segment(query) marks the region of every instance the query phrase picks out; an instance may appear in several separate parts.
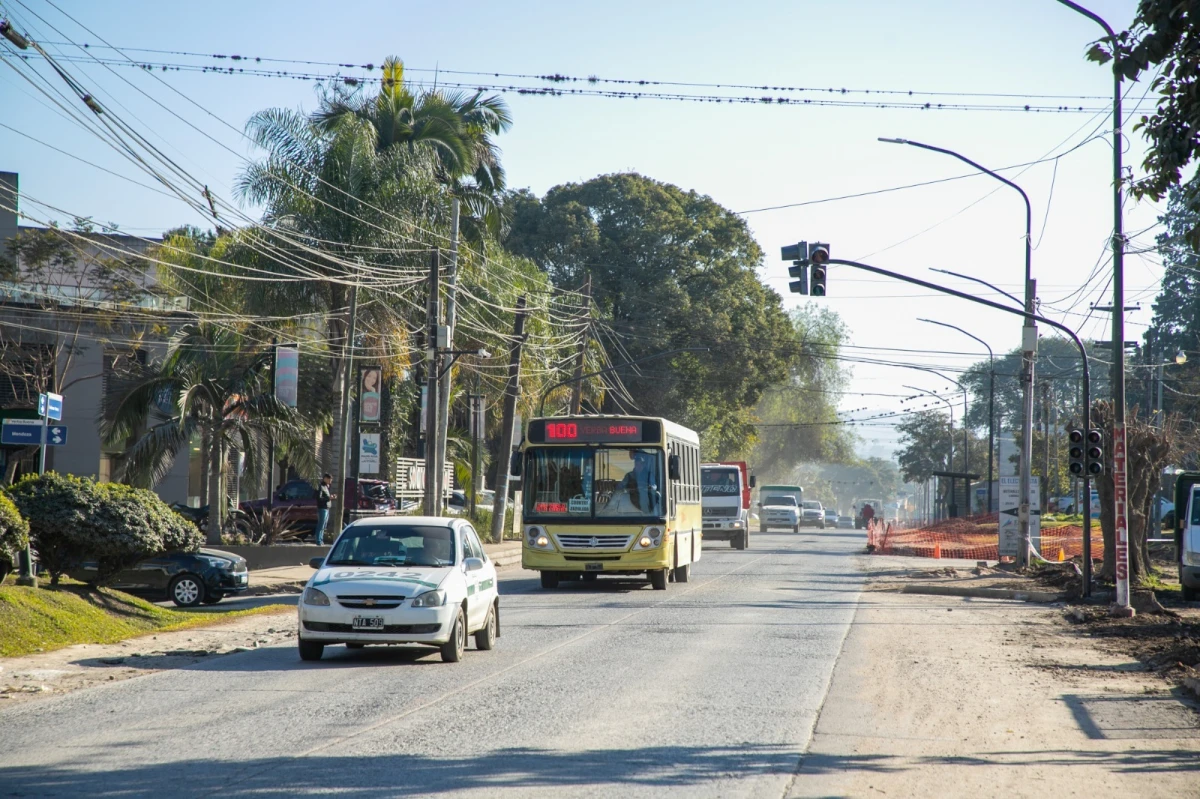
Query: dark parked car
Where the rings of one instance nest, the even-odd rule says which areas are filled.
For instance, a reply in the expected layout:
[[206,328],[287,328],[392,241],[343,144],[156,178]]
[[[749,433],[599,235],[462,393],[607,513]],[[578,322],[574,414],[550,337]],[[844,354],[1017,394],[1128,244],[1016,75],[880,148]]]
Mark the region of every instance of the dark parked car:
[[[382,515],[394,513],[397,504],[386,481],[362,478],[347,478],[345,482],[345,523],[349,522],[356,515]],[[317,512],[316,501],[317,490],[315,485],[306,480],[289,480],[276,491],[272,505],[275,510],[286,511],[291,522],[300,528],[315,528]],[[267,498],[242,501],[238,507],[244,514],[260,515],[267,506]]]
[[[193,553],[174,551],[150,557],[119,573],[110,586],[115,589],[156,599],[168,598],[180,607],[193,607],[200,604],[215,604],[225,597],[243,592],[248,588],[248,571],[245,559],[232,553],[213,549],[203,548]],[[97,564],[92,562],[71,573],[73,577],[86,581],[94,576]]]

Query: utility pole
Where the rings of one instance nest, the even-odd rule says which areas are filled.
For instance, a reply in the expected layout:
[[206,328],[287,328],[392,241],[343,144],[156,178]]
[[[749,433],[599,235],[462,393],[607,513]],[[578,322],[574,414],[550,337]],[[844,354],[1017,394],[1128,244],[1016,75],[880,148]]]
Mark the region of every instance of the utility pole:
[[[268,457],[266,506],[268,510],[273,510],[275,479],[275,444],[273,430],[268,429]],[[276,362],[278,345],[277,339],[274,335],[271,340],[271,348],[270,389],[272,397],[276,397],[277,366]]]
[[471,485],[468,493],[469,505],[469,514],[472,521],[476,519],[476,510],[478,502],[478,495],[481,489],[480,448],[480,440],[485,433],[483,396],[480,392],[480,378],[477,370],[474,379],[474,391],[469,396],[471,437],[472,441],[471,464]]
[[524,330],[526,318],[526,298],[523,294],[517,301],[508,375],[504,396],[501,426],[501,438],[497,466],[491,534],[492,541],[498,543],[502,541],[506,522],[507,498],[509,486],[510,459],[514,441],[514,423],[518,393],[522,351],[525,338]]
[[580,341],[576,360],[574,376],[575,382],[573,386],[570,405],[570,415],[577,415],[581,413],[582,390],[586,351],[589,337],[591,305],[592,281],[591,273],[587,273],[583,291],[584,301],[584,307],[582,315],[587,324]]
[[1043,471],[1043,487],[1040,499],[1040,508],[1043,515],[1047,512],[1050,489],[1051,473],[1050,469],[1051,433],[1049,388],[1049,380],[1043,380],[1042,384],[1044,448]]
[[[456,321],[456,297],[457,291],[460,202],[456,197],[452,203],[452,216],[449,261],[447,273],[446,322],[447,335],[446,348],[453,349]],[[451,390],[451,369],[447,368],[439,380],[438,393],[439,406],[438,411],[438,423],[436,435],[436,458],[439,465],[444,464],[446,460],[449,410]],[[444,466],[440,466],[436,473],[437,485],[436,497],[443,497],[446,487],[444,483]]]
[[349,442],[352,437],[350,427],[350,391],[351,383],[354,378],[353,365],[353,349],[356,332],[358,296],[358,275],[351,291],[348,332],[343,344],[342,355],[344,376],[341,394],[341,403],[342,413],[341,424],[342,436],[340,442],[336,442],[339,447],[334,495],[330,516],[335,526],[331,540],[336,538],[342,528],[345,505],[345,487],[347,472]]
[[439,344],[440,292],[440,263],[439,250],[435,248],[431,253],[427,315],[427,331],[426,418],[425,423],[426,435],[423,513],[428,516],[440,515],[441,509],[441,496],[438,492],[440,481],[438,477],[442,465],[437,461],[438,395],[440,364]]

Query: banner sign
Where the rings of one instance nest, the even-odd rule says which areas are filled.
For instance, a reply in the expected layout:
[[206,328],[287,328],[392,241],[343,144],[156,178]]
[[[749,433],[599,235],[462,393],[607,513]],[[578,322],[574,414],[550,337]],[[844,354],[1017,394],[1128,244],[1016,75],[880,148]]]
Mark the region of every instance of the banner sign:
[[277,400],[288,407],[296,407],[298,403],[298,376],[299,354],[297,347],[287,346],[277,346],[275,352],[275,395]]
[[379,473],[380,457],[380,447],[381,433],[361,433],[360,437],[359,456],[359,474],[375,474]]
[[1122,606],[1128,606],[1130,602],[1128,520],[1127,515],[1127,473],[1126,430],[1124,425],[1113,425],[1113,473],[1114,491],[1116,604]]
[[382,370],[380,366],[365,366],[360,369],[359,378],[359,423],[378,423],[381,418],[381,394]]

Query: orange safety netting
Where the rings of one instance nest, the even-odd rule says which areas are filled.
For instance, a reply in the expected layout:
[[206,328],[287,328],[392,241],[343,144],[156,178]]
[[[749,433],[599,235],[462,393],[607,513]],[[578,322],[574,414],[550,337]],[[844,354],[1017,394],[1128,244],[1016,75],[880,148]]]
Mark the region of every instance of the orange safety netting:
[[[948,519],[917,527],[903,527],[896,523],[886,523],[873,520],[868,528],[868,545],[873,553],[921,557],[995,560],[999,559],[997,514],[964,518]],[[1083,533],[1081,526],[1073,524],[1054,526],[1047,524],[1041,527],[1039,550],[1042,557],[1050,561],[1067,560],[1082,555]],[[1102,559],[1104,552],[1103,538],[1098,523],[1094,523],[1091,532],[1091,555],[1093,559]]]

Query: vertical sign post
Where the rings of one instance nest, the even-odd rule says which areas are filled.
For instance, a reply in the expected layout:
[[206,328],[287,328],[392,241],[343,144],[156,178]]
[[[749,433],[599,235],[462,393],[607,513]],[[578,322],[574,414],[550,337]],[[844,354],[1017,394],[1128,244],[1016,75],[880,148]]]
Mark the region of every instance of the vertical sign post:
[[1113,466],[1115,529],[1115,562],[1116,592],[1115,603],[1119,612],[1128,613],[1132,611],[1130,603],[1128,523],[1127,510],[1127,473],[1126,430],[1124,424],[1115,424],[1113,428]]

